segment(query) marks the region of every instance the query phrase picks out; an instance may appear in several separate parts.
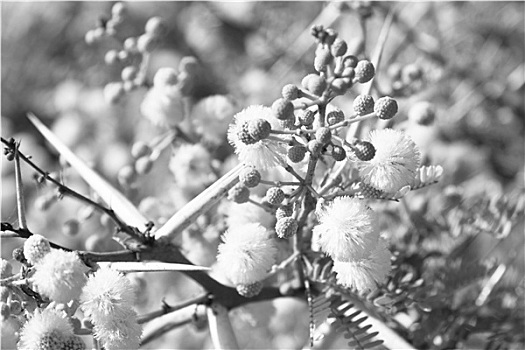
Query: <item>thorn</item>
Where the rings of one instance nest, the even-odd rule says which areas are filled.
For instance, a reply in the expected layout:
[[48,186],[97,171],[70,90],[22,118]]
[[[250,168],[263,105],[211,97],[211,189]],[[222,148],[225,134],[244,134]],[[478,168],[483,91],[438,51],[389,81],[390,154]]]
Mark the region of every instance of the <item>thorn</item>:
[[15,174],[16,194],[19,225],[21,229],[27,229],[26,215],[24,198],[22,177],[21,174],[21,170],[20,161],[19,157],[18,150],[20,143],[15,145],[14,150]]

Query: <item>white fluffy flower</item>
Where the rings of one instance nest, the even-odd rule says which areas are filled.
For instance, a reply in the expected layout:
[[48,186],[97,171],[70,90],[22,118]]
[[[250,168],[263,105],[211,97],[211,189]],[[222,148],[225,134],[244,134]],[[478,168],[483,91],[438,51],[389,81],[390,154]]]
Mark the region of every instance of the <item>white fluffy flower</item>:
[[115,317],[120,317],[119,313],[123,309],[128,309],[132,307],[135,297],[132,285],[128,278],[113,269],[107,268],[101,268],[90,276],[82,292],[80,299],[82,304],[81,309],[96,323],[100,323],[107,319],[111,319]]
[[358,167],[365,183],[379,190],[386,192],[393,193],[405,186],[411,184],[415,176],[421,161],[420,152],[414,142],[406,135],[400,131],[392,129],[384,129],[382,130],[375,130],[370,133],[370,141],[375,148],[375,156],[369,161],[363,161],[358,163]]
[[334,262],[334,270],[337,274],[337,282],[345,287],[355,289],[360,293],[364,293],[375,289],[376,285],[384,282],[391,268],[391,254],[388,248],[388,243],[384,238],[380,237],[377,242],[377,244],[368,257],[344,262],[336,260]]
[[29,237],[24,243],[23,252],[24,252],[24,256],[30,264],[34,265],[41,261],[44,256],[51,251],[50,245],[47,239],[40,235],[36,234]]
[[153,86],[147,93],[140,107],[142,115],[155,125],[160,126],[173,126],[178,124],[184,120],[184,107],[181,94],[177,86]]
[[329,254],[334,260],[347,261],[351,259],[357,259],[368,255],[375,245],[379,237],[379,233],[375,225],[376,220],[374,212],[365,205],[363,201],[349,197],[337,197],[333,201],[318,212],[319,224],[313,228],[313,234],[318,238],[317,242],[323,251]]
[[39,261],[36,271],[32,277],[32,282],[37,288],[39,293],[58,303],[67,303],[72,300],[78,299],[85,284],[87,279],[85,273],[89,270],[80,260],[75,252],[68,252],[61,250],[53,249],[48,253]]
[[178,186],[185,191],[201,191],[218,178],[214,173],[211,166],[212,158],[209,152],[200,144],[195,144],[193,145],[183,145],[174,151],[169,164],[169,168],[173,175]]
[[[245,203],[239,204],[232,201],[227,201],[228,205],[226,212],[227,217],[226,222],[228,227],[231,228],[247,224],[256,222],[267,228],[273,228],[275,224],[275,216],[269,213],[262,208],[256,205],[249,203]],[[260,200],[260,197],[255,199]]]
[[223,95],[214,95],[201,99],[193,108],[191,114],[191,120],[195,127],[197,132],[202,135],[203,139],[214,144],[218,144],[223,141],[233,117],[237,108],[231,99]]
[[95,335],[107,350],[118,349],[137,349],[139,345],[142,331],[140,326],[137,322],[137,316],[132,307],[135,299],[135,293],[132,285],[128,278],[116,271],[109,268],[102,268],[94,273],[88,280],[80,298],[81,300],[81,308],[92,321],[94,325]]
[[260,225],[255,223],[251,223],[229,229],[223,236],[223,243],[219,245],[218,252],[216,270],[229,279],[234,285],[245,284],[250,284],[264,279],[274,263],[277,252],[277,248],[270,232]]
[[142,327],[138,324],[136,312],[132,309],[128,308],[125,313],[120,314],[120,317],[114,317],[101,324],[94,323],[94,334],[106,350],[113,350],[122,349],[131,350],[139,348],[142,331]]
[[39,308],[34,313],[33,317],[26,322],[20,333],[20,339],[18,345],[18,349],[31,350],[39,350],[43,348],[43,342],[55,348],[59,349],[65,340],[73,335],[73,328],[69,321],[59,312],[54,309],[47,308],[40,312]]
[[263,170],[285,164],[286,154],[286,144],[277,142],[273,140],[263,139],[255,142],[251,144],[247,144],[240,140],[238,134],[242,129],[244,124],[250,120],[261,119],[265,119],[270,123],[272,130],[282,130],[278,120],[273,116],[271,108],[259,105],[254,105],[246,108],[234,116],[234,121],[230,126],[228,130],[228,139],[230,143],[235,148],[235,152],[238,156],[240,161],[247,164],[255,166],[259,170]]

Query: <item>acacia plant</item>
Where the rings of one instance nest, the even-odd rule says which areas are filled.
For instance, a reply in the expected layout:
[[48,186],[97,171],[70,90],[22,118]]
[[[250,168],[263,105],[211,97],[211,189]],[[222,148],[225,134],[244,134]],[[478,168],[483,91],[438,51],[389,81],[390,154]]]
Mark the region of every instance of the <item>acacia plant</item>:
[[[216,349],[230,349],[247,346],[232,319],[238,310],[263,301],[294,300],[307,304],[309,336],[301,346],[315,348],[332,348],[343,334],[348,348],[460,348],[478,334],[483,334],[486,349],[504,349],[523,345],[523,314],[511,311],[523,304],[523,278],[500,285],[502,279],[521,255],[515,251],[505,260],[471,258],[469,246],[480,235],[490,233],[500,243],[513,236],[515,223],[523,223],[523,193],[506,196],[466,198],[459,190],[430,195],[427,189],[438,186],[448,169],[432,162],[406,132],[407,124],[429,129],[438,115],[432,102],[416,102],[406,117],[400,101],[427,83],[413,66],[398,74],[390,89],[380,88],[374,80],[386,71],[382,57],[392,26],[406,29],[392,4],[342,4],[337,10],[356,11],[363,33],[339,33],[322,22],[311,27],[309,34],[316,49],[301,80],[278,85],[279,96],[272,103],[235,106],[227,95],[219,94],[206,68],[194,55],[181,58],[177,69],[170,66],[156,68],[151,80],[147,77],[154,51],[168,35],[165,20],[157,16],[149,18],[141,35],[123,38],[118,33],[126,18],[126,4],[115,3],[109,15],[86,33],[85,40],[90,46],[112,42],[103,59],[108,66],[119,67],[120,78],[104,86],[106,103],[117,105],[141,90],[146,91],[137,109],[159,132],[156,138],[136,141],[130,150],[131,160],[109,181],[82,160],[34,114],[28,113],[29,121],[59,154],[64,168],[59,176],[40,167],[38,160],[19,150],[24,141],[2,136],[6,165],[14,164],[18,222],[2,222],[2,239],[23,238],[25,242],[13,251],[13,260],[2,259],[1,282],[2,340],[5,346],[26,349],[99,349],[137,349],[191,322],[199,331],[206,328]],[[83,223],[99,213],[107,225],[114,225],[111,233],[79,250],[56,242],[26,219],[25,183],[21,172],[34,171],[37,184],[55,192],[39,201],[43,210],[64,197],[72,197],[83,206],[83,218],[66,220],[62,229],[67,236],[76,236]],[[173,305],[164,301],[152,311],[137,307],[149,291],[143,275],[159,273],[184,274],[198,285],[191,296]],[[169,169],[179,187],[180,204],[163,206],[160,199],[149,197],[136,204],[142,180],[160,168]],[[367,51],[366,23],[375,8],[383,23],[371,55]],[[84,195],[66,181],[73,171],[89,185],[91,193]],[[440,55],[439,51],[423,47],[420,55]],[[348,44],[353,35],[361,40],[353,48]],[[167,315],[175,316],[169,321],[160,321]]]

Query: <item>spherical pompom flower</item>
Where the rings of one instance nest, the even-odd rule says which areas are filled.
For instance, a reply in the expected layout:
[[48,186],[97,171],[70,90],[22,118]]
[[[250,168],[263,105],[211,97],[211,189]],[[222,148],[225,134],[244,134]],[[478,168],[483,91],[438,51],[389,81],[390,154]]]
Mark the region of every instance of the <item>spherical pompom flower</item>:
[[231,124],[228,133],[228,139],[230,143],[235,148],[235,152],[238,156],[241,162],[254,166],[259,170],[263,170],[285,164],[286,146],[284,142],[280,143],[273,140],[263,139],[258,141],[245,139],[252,139],[247,130],[249,120],[264,119],[270,123],[272,130],[282,130],[278,120],[273,117],[272,109],[260,105],[256,105],[248,107],[235,115],[233,124]]
[[268,230],[256,223],[251,223],[229,229],[223,236],[223,243],[219,245],[217,259],[216,270],[230,280],[234,285],[247,284],[251,284],[264,279],[274,263],[277,252],[277,247]]
[[47,239],[40,235],[36,234],[29,237],[24,243],[24,249],[23,247],[24,256],[30,264],[34,265],[38,263],[45,255],[51,251],[50,245]]
[[365,205],[363,201],[345,196],[336,198],[329,204],[323,208],[317,213],[319,221],[318,225],[314,227],[313,233],[319,237],[319,244],[322,250],[330,255],[334,260],[345,261],[361,258],[368,255],[376,244],[379,234],[375,224],[375,213]]
[[69,252],[52,249],[39,263],[35,272],[31,279],[33,283],[37,288],[39,293],[58,303],[67,303],[72,300],[78,299],[85,284],[87,279],[85,274],[88,269],[80,260],[75,252]]
[[94,273],[89,279],[84,288],[80,297],[81,303],[81,308],[94,324],[95,336],[99,339],[106,349],[134,349],[138,348],[140,342],[141,328],[137,321],[137,316],[132,307],[135,300],[135,293],[132,285],[129,279],[117,271],[107,268],[102,268]]
[[368,257],[360,259],[348,261],[346,262],[335,260],[333,268],[337,275],[337,282],[345,287],[357,290],[361,294],[375,289],[377,284],[383,283],[391,269],[391,254],[389,250],[387,241],[383,238],[379,238],[377,244]]
[[216,180],[217,178],[211,166],[212,160],[212,156],[202,144],[184,144],[173,151],[169,164],[169,169],[174,176],[175,181],[178,187],[182,189],[186,193],[199,193]]
[[157,87],[153,86],[147,93],[140,107],[141,114],[149,120],[153,124],[160,127],[169,126],[175,126],[184,120],[184,107],[181,94],[177,86],[169,86]]
[[226,134],[231,121],[236,111],[238,111],[237,107],[232,99],[223,95],[212,95],[200,100],[192,109],[190,117],[191,121],[195,127],[196,132],[201,135],[204,141],[214,144],[220,144],[223,140]]
[[370,141],[375,148],[375,156],[369,161],[358,162],[358,167],[364,182],[369,185],[379,190],[390,193],[394,193],[403,187],[411,184],[415,176],[421,161],[420,151],[412,140],[402,132],[394,129],[385,129],[381,130],[375,130],[370,133]]
[[35,350],[48,349],[61,349],[63,344],[69,337],[73,336],[73,328],[69,321],[59,312],[54,309],[48,308],[40,312],[38,308],[32,318],[27,321],[20,332],[20,339],[18,345],[19,349]]

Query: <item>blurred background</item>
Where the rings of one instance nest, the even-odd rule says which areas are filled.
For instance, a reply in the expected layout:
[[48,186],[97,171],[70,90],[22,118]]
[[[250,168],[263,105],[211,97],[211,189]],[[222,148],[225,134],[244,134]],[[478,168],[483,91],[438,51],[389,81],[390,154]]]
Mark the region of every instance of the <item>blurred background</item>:
[[[174,175],[167,165],[174,156],[163,152],[155,163],[151,172],[137,179],[135,185],[127,188],[118,181],[119,170],[133,162],[131,146],[138,141],[148,142],[166,131],[146,120],[139,111],[147,89],[132,90],[117,104],[108,104],[104,98],[104,85],[119,80],[123,64],[105,64],[106,51],[118,48],[124,39],[141,35],[148,18],[161,15],[167,30],[150,57],[146,80],[151,82],[156,71],[163,66],[177,68],[183,56],[195,56],[201,64],[204,74],[202,89],[191,98],[193,107],[207,97],[218,95],[227,97],[227,102],[206,108],[224,108],[223,128],[237,111],[251,104],[269,105],[280,96],[281,86],[290,83],[299,84],[303,76],[313,72],[314,42],[309,30],[313,24],[334,28],[360,58],[371,58],[387,12],[395,9],[395,15],[377,72],[375,96],[389,95],[396,98],[400,107],[396,122],[405,129],[423,151],[426,164],[441,164],[446,171],[442,183],[424,193],[425,199],[414,197],[409,205],[416,211],[433,196],[447,192],[447,198],[508,195],[513,198],[523,193],[524,170],[525,66],[524,2],[431,2],[415,3],[371,2],[130,2],[113,41],[105,37],[89,45],[85,40],[86,33],[96,28],[110,16],[114,2],[2,2],[1,99],[1,136],[22,141],[19,149],[43,169],[52,173],[76,190],[87,195],[93,195],[76,173],[65,165],[31,125],[25,115],[32,111],[46,124],[78,155],[122,191],[158,224],[211,183],[211,178],[188,181],[195,173],[222,173],[235,162],[225,136],[206,144],[202,150],[188,150],[176,160],[188,172]],[[75,249],[110,251],[119,248],[109,237],[115,229],[107,218],[68,198],[56,201],[56,189],[38,182],[30,168],[23,166],[29,228],[60,244]],[[236,309],[235,325],[243,348],[297,348],[305,344],[308,332],[306,305],[298,301],[279,300]],[[141,286],[139,313],[159,307],[161,298],[173,303],[194,294],[199,288],[177,274],[167,274],[161,278],[157,275],[137,276],[136,283]],[[205,348],[210,346],[207,334],[196,327],[184,327],[148,344],[144,348]],[[2,159],[2,220],[17,225],[13,163]],[[221,228],[217,226],[195,239],[195,249],[188,253],[195,263],[211,265]],[[435,113],[435,124],[427,127],[408,122],[410,115],[429,108]],[[333,102],[344,110],[351,110],[352,100],[360,93],[358,86]],[[497,249],[503,254],[513,247],[523,245],[523,227],[521,223],[521,233]],[[2,241],[2,258],[10,259],[13,249],[21,245],[19,240]],[[479,251],[492,246],[489,238],[474,244]],[[513,263],[523,273],[523,251]]]

